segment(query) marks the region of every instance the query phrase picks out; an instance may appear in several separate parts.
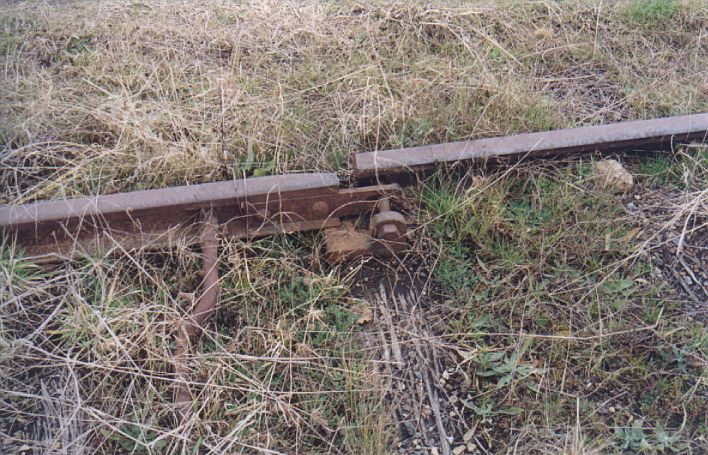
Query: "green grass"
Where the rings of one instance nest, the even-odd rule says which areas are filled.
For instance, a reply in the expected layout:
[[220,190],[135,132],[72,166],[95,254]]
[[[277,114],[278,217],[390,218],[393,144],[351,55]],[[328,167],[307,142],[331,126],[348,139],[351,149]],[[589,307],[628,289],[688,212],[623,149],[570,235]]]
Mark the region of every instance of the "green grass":
[[677,191],[702,188],[706,183],[706,177],[705,172],[708,154],[705,150],[683,150],[679,148],[675,155],[658,155],[639,160],[632,165],[632,169],[643,185],[652,189],[665,188],[671,188]]
[[[201,425],[187,445],[188,451],[224,438],[234,438],[233,426],[242,421],[236,445],[263,445],[319,453],[332,446],[343,447],[350,453],[384,453],[390,441],[389,421],[378,385],[367,370],[368,358],[356,342],[357,316],[350,311],[349,282],[343,281],[336,270],[319,269],[307,260],[317,248],[315,236],[269,238],[249,244],[235,241],[222,244],[222,285],[219,310],[191,352],[190,366],[195,413]],[[4,388],[19,380],[25,370],[53,360],[32,360],[10,347],[12,342],[29,335],[27,341],[51,352],[62,352],[79,363],[72,370],[81,380],[79,392],[83,398],[82,411],[105,416],[89,430],[102,438],[96,450],[107,452],[122,450],[137,453],[174,453],[183,443],[167,434],[175,424],[172,401],[170,350],[174,349],[173,328],[190,303],[189,294],[199,286],[197,252],[147,253],[117,258],[90,258],[63,265],[47,274],[25,260],[13,248],[2,247],[2,302],[15,302],[3,306],[0,321],[2,332],[2,363],[11,373],[3,377]],[[42,332],[30,333],[36,318],[46,321]],[[14,383],[13,390],[28,390],[37,385]],[[33,317],[16,319],[16,314],[31,313]],[[268,433],[269,441],[260,439]]]
[[629,7],[628,14],[632,22],[640,25],[646,27],[656,26],[660,24],[667,24],[678,13],[681,6],[679,2],[675,0],[632,0]]
[[[527,442],[514,428],[564,430],[580,418],[587,445],[620,452],[685,450],[704,427],[705,393],[691,394],[692,390],[703,389],[705,367],[685,360],[705,358],[708,347],[696,321],[686,318],[682,304],[672,299],[668,287],[652,278],[650,264],[638,254],[639,240],[630,219],[624,219],[621,201],[593,190],[584,163],[541,171],[523,167],[509,176],[493,173],[466,189],[439,173],[423,187],[420,198],[428,236],[434,240],[434,276],[439,294],[448,306],[447,342],[473,348],[479,352],[465,368],[466,375],[480,378],[465,394],[470,419],[493,419],[496,432],[486,441],[495,448],[515,440]],[[627,396],[621,411],[608,416],[602,403],[620,394]],[[645,171],[666,171],[663,162],[645,162]]]
[[647,185],[654,188],[671,185],[676,186],[681,184],[680,177],[680,172],[679,161],[663,157],[657,157],[644,160],[639,164],[639,175]]

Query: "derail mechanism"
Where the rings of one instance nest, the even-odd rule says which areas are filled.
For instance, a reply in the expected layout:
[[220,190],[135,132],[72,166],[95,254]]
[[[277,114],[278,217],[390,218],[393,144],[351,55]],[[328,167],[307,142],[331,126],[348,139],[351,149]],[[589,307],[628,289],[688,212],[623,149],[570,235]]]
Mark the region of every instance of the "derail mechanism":
[[[355,217],[373,212],[392,198],[400,198],[401,188],[396,184],[342,188],[336,173],[312,173],[272,176],[72,199],[59,201],[45,201],[19,206],[0,207],[0,231],[20,246],[28,255],[45,262],[71,258],[79,254],[90,254],[165,248],[176,243],[199,244],[206,217],[216,226],[219,237],[229,236],[248,240],[275,234],[317,230],[340,229]],[[372,254],[401,250],[400,242],[406,231],[404,217],[396,212],[386,211],[374,216],[375,221],[384,214],[390,220],[368,234],[360,229],[359,236],[368,235],[367,249]],[[349,256],[338,249],[352,250],[341,244],[327,253],[335,261]],[[397,245],[385,247],[389,241]],[[392,224],[397,232],[393,236]]]
[[[342,188],[336,173],[314,173],[272,176],[55,201],[46,201],[18,206],[0,207],[0,233],[5,241],[14,242],[36,261],[52,262],[86,254],[110,254],[142,249],[158,249],[177,244],[199,245],[202,259],[202,279],[200,290],[183,319],[179,321],[174,331],[176,346],[174,353],[174,407],[184,422],[192,416],[192,393],[190,389],[188,356],[192,340],[200,334],[206,320],[215,309],[220,290],[218,266],[218,238],[228,236],[245,239],[252,239],[269,235],[321,229],[325,231],[328,258],[334,262],[365,255],[396,253],[405,247],[406,226],[404,216],[390,210],[389,199],[401,197],[401,188],[396,184]],[[372,214],[379,209],[370,221],[371,231],[355,228],[352,220],[361,215]]]

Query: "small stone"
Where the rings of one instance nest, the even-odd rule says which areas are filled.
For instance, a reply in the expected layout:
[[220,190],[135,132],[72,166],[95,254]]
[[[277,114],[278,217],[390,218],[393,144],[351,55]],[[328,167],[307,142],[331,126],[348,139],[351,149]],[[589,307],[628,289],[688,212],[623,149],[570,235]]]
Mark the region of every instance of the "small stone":
[[593,174],[596,180],[596,184],[603,189],[616,193],[623,193],[632,189],[634,185],[634,180],[632,175],[616,160],[609,159],[596,162],[593,167]]
[[614,406],[610,406],[609,409],[609,410],[611,413],[615,413],[616,411],[615,407]]
[[468,452],[473,453],[476,449],[476,445],[472,442],[468,442],[466,447]]
[[430,454],[433,455],[439,455],[439,452],[437,448],[436,447],[432,447],[430,451]]
[[466,450],[466,446],[464,444],[453,449],[452,453],[455,455],[459,455],[463,454]]

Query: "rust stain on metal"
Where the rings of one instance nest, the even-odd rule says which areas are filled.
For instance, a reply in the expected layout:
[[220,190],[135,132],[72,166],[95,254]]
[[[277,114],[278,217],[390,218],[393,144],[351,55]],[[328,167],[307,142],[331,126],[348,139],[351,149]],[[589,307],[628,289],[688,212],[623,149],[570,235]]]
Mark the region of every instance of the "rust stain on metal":
[[549,157],[567,154],[591,152],[598,150],[602,152],[621,152],[631,150],[657,150],[670,148],[673,144],[697,140],[705,141],[708,136],[708,113],[585,127],[491,138],[390,150],[360,153],[355,155],[353,174],[357,180],[392,176],[429,169],[440,163],[449,165],[514,157]]
[[399,253],[407,246],[408,227],[405,217],[399,212],[391,210],[389,198],[385,197],[375,202],[378,212],[371,217],[369,230],[357,229],[354,224],[348,221],[336,228],[325,229],[325,241],[327,258],[332,262],[341,262],[355,258],[374,255],[390,255]]

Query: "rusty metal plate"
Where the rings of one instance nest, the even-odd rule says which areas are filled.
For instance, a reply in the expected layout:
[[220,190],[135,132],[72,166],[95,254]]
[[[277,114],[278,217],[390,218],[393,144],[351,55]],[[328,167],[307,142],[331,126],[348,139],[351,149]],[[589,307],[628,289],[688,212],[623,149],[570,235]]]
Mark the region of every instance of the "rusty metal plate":
[[708,134],[708,113],[585,127],[474,140],[390,150],[360,153],[355,155],[353,174],[356,179],[386,177],[429,169],[438,164],[472,163],[511,157],[547,157],[566,154],[600,151],[607,152],[641,151],[669,149],[673,144],[697,140],[706,141]]

